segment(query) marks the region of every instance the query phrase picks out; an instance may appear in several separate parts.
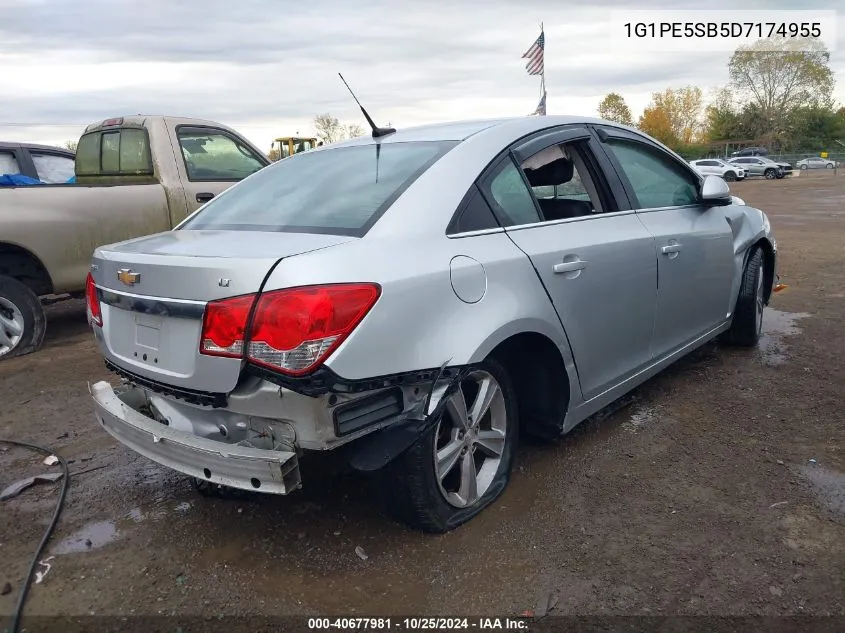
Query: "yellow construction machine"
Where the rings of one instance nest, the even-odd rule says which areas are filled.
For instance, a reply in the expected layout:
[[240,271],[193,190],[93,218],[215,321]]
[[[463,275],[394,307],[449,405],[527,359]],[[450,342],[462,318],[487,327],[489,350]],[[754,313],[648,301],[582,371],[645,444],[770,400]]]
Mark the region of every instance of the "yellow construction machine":
[[292,155],[316,148],[318,142],[316,138],[300,137],[282,137],[277,139],[272,143],[271,155],[276,155],[280,159],[286,158]]

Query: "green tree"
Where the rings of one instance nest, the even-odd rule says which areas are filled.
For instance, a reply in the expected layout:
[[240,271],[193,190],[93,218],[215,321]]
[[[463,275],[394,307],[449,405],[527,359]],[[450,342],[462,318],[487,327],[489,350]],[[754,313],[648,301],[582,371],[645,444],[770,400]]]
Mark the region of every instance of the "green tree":
[[728,87],[721,87],[716,90],[709,104],[705,107],[704,116],[704,130],[702,136],[709,142],[732,139],[737,138],[740,121],[733,93]]
[[730,59],[728,66],[731,85],[739,96],[755,106],[753,113],[762,120],[764,129],[763,135],[771,139],[784,139],[789,136],[788,123],[795,109],[807,107],[831,108],[835,79],[829,65],[830,55],[823,43],[816,40],[783,40],[774,43],[770,40],[761,40],[751,45],[739,47]]
[[600,118],[616,122],[624,125],[633,126],[633,119],[630,110],[622,96],[615,92],[611,92],[599,103],[598,112]]

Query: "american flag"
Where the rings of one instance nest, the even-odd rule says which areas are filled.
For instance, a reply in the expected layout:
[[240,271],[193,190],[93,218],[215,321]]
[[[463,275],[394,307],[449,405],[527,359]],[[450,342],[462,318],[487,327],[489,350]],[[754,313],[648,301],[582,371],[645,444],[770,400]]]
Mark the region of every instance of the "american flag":
[[540,75],[544,74],[544,34],[542,30],[540,35],[537,39],[521,58],[529,60],[526,65],[526,69],[529,75]]

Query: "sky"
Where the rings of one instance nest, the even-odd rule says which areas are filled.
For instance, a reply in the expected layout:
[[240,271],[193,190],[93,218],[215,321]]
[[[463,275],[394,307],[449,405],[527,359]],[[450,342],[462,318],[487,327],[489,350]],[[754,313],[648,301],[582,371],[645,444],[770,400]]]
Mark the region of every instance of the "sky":
[[[309,2],[267,0],[0,0],[0,140],[58,144],[78,138],[87,123],[127,114],[162,114],[210,119],[233,127],[265,151],[275,137],[313,133],[313,117],[326,112],[347,123],[366,124],[336,73],[341,72],[377,123],[402,127],[443,121],[528,115],[536,108],[540,94],[539,78],[527,74],[522,56],[545,26],[545,74],[548,114],[596,116],[597,103],[611,90],[622,94],[637,118],[655,90],[688,85],[699,85],[706,95],[727,82],[728,50],[695,50],[694,42],[684,51],[644,50],[626,41],[620,26],[610,21],[614,9],[712,9],[729,21],[728,9],[749,8],[733,0],[589,0],[313,0]],[[831,64],[837,79],[835,98],[845,105],[845,4],[840,0],[757,0],[753,7],[764,21],[768,12],[785,9],[838,9]]]

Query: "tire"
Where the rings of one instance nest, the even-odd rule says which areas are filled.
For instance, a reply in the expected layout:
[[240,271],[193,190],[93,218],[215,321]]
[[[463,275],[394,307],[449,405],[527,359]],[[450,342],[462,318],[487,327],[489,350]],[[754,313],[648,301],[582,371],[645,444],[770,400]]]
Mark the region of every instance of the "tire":
[[758,343],[761,334],[764,306],[764,292],[763,283],[765,278],[764,269],[764,255],[762,249],[756,247],[748,259],[743,274],[731,326],[727,333],[727,341],[734,345],[746,347],[753,347]]
[[807,170],[808,166],[805,164],[803,165],[801,165],[800,168],[802,170]]
[[27,354],[38,350],[42,345],[46,329],[46,319],[39,297],[22,283],[8,276],[0,276],[0,361],[10,358]]
[[775,169],[771,168],[769,168],[764,171],[764,177],[769,180],[775,179],[777,177],[777,173]]
[[[384,468],[379,475],[389,509],[396,518],[416,529],[432,533],[445,533],[472,519],[499,497],[508,482],[519,436],[516,396],[511,381],[502,365],[490,358],[480,365],[464,382],[453,400],[458,403],[462,397],[470,411],[480,384],[498,386],[498,393],[481,419],[470,426],[472,432],[487,431],[491,446],[500,443],[494,430],[497,425],[501,433],[501,452],[498,457],[483,445],[461,438],[462,428],[455,412],[461,408],[448,405],[440,421],[413,445]],[[435,469],[436,447],[457,449],[445,454],[452,454],[451,466],[443,469],[444,476],[440,478]],[[469,487],[464,485],[463,470],[465,466],[476,472],[477,498],[469,503],[464,503]]]
[[833,169],[834,167],[834,165],[827,163],[825,167],[827,168],[825,169]]
[[737,180],[737,176],[735,172],[731,171],[729,171],[724,174],[724,179],[728,182],[732,182]]

